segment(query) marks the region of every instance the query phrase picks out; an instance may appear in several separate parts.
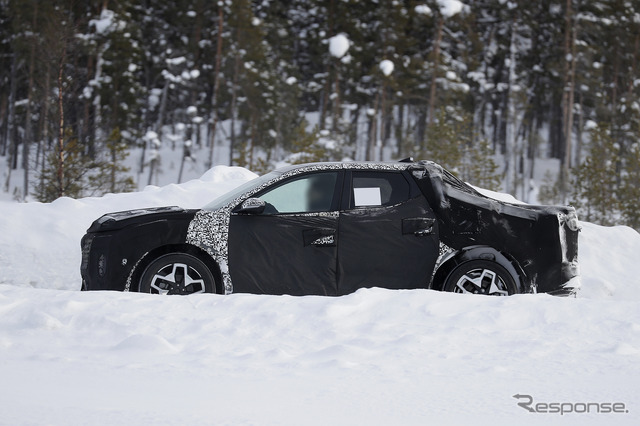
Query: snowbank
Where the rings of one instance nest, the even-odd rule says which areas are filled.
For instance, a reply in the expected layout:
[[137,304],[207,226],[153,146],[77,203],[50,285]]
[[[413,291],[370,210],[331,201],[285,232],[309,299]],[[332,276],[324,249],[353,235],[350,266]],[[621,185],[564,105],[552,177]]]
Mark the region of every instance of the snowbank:
[[640,234],[627,226],[605,227],[581,221],[582,230],[579,241],[579,259],[583,283],[579,297],[603,299],[610,298],[620,300],[640,300]]
[[[412,291],[364,290],[341,298],[238,295],[198,295],[166,298],[140,294],[43,290],[0,285],[0,376],[1,424],[62,424],[69,425],[142,424],[380,425],[465,424],[509,425],[518,424],[638,424],[640,401],[640,310],[637,302],[555,298],[547,295],[529,295],[498,298],[459,295],[423,290]],[[532,414],[517,406],[512,394],[530,394],[539,402],[624,402],[629,414]]]

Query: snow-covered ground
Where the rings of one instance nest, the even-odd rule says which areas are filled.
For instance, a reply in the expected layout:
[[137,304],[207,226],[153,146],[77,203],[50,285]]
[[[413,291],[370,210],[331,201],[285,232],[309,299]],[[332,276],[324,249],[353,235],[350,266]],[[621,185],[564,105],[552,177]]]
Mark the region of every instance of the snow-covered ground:
[[[400,291],[368,289],[340,298],[240,295],[198,295],[166,298],[132,293],[79,292],[80,237],[95,218],[108,211],[163,205],[197,207],[255,176],[245,169],[220,166],[183,185],[151,187],[142,192],[76,200],[62,199],[50,204],[0,202],[0,424],[100,425],[105,424],[500,424],[640,424],[640,234],[626,227],[607,228],[585,223],[579,242],[584,287],[576,300],[535,294],[501,298],[456,295],[424,290]],[[514,394],[531,395],[537,403],[625,403],[625,414],[533,414],[518,406]]]

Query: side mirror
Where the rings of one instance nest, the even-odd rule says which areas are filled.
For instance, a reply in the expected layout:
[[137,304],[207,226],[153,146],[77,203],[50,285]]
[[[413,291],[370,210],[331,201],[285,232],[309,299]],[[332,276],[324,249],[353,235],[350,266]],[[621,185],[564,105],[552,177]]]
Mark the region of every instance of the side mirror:
[[265,210],[266,204],[264,201],[258,198],[249,198],[243,202],[235,211],[236,213],[245,214],[261,214]]

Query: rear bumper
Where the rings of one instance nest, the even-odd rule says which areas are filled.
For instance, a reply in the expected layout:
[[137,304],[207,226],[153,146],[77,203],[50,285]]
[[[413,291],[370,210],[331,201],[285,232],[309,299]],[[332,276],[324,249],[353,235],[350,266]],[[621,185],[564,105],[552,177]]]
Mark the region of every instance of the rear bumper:
[[579,265],[577,262],[564,262],[561,269],[562,284],[556,289],[548,292],[548,293],[556,296],[575,296],[581,287],[582,283],[580,274]]

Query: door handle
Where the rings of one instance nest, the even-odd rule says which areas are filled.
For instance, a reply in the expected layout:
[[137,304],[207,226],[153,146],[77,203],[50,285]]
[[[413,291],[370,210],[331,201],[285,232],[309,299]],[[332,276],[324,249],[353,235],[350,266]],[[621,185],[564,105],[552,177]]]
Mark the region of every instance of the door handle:
[[311,241],[311,245],[318,247],[323,246],[334,246],[335,244],[335,236],[333,233],[332,235],[328,235],[323,237],[318,238],[312,242]]
[[414,235],[417,237],[423,237],[431,235],[433,235],[433,227],[429,227],[431,228],[419,230],[414,232]]
[[317,247],[336,246],[335,237],[336,230],[329,228],[319,228],[317,229],[311,229],[303,231],[303,242],[305,247],[311,245]]
[[423,237],[432,235],[436,232],[434,228],[435,224],[435,218],[423,217],[418,217],[416,218],[407,218],[402,220],[402,231],[403,235],[410,235],[412,234],[417,237]]

